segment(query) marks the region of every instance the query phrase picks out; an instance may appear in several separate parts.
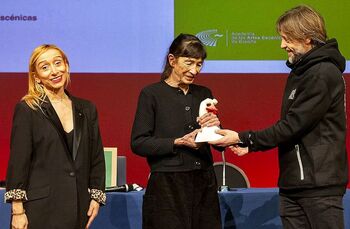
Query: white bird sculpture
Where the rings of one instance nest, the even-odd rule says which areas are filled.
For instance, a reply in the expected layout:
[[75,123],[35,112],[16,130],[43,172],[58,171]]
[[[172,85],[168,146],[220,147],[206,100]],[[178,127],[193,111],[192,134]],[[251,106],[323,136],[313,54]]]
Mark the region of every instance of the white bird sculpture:
[[[200,143],[198,142],[203,142],[214,141],[219,139],[223,137],[223,136],[216,133],[214,132],[220,128],[217,126],[212,126],[210,127],[205,127],[198,133],[196,137],[195,142]],[[218,110],[217,109],[215,106],[218,102],[216,99],[213,99],[207,98],[200,103],[199,111],[199,115],[200,117],[205,114],[209,112],[216,114]]]

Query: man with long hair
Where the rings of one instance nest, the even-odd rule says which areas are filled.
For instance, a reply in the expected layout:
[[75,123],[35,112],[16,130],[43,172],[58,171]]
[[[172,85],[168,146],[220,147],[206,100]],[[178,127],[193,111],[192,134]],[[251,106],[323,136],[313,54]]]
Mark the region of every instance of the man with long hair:
[[222,139],[210,143],[222,146],[230,146],[237,155],[244,155],[250,152],[267,150],[277,146],[279,150],[279,163],[280,171],[278,184],[280,189],[280,214],[284,228],[290,229],[311,228],[315,229],[332,228],[344,228],[343,206],[342,202],[348,180],[348,165],[346,147],[345,85],[342,73],[345,69],[345,59],[338,50],[338,42],[334,39],[327,40],[326,30],[322,16],[309,6],[301,5],[284,13],[277,21],[277,30],[281,37],[281,46],[288,54],[287,66],[291,69],[286,85],[283,98],[280,121],[268,128],[257,131],[244,131],[239,133],[229,130],[218,130],[219,134],[226,135]]

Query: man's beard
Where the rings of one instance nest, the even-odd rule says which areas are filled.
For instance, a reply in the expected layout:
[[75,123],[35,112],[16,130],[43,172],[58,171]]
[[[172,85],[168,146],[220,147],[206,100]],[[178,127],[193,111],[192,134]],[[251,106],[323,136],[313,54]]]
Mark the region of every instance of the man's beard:
[[298,62],[302,57],[304,54],[305,53],[296,52],[292,54],[294,55],[288,59],[290,63],[294,64]]

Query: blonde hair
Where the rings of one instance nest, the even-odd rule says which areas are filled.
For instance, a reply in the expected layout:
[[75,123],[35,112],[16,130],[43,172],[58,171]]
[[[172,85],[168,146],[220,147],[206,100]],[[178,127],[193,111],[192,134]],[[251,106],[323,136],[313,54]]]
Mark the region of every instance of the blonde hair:
[[294,40],[301,41],[307,39],[311,39],[312,45],[314,46],[326,43],[327,37],[324,19],[320,14],[310,7],[306,5],[300,5],[287,11],[282,15],[279,18],[276,23],[276,28],[278,33],[283,32],[289,39]]
[[[45,101],[46,95],[45,91],[44,90],[44,86],[36,81],[35,79],[36,69],[36,63],[38,59],[42,54],[51,49],[55,49],[55,50],[59,51],[66,65],[69,67],[69,62],[67,57],[63,51],[61,49],[54,45],[50,44],[44,44],[35,48],[31,55],[29,63],[28,82],[28,93],[21,99],[25,101],[28,106],[34,110],[38,109],[37,108],[41,109],[41,104]],[[69,72],[64,86],[66,87],[70,81],[70,77]]]

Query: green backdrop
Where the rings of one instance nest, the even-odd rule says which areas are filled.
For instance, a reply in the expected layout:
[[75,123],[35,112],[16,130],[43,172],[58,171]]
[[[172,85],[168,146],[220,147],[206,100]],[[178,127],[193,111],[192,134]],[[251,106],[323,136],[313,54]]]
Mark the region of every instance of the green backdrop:
[[289,0],[235,0],[175,0],[175,11],[174,15],[175,19],[175,37],[180,33],[187,33],[196,34],[207,45],[208,57],[209,60],[286,60],[286,53],[280,48],[280,38],[276,31],[275,25],[277,18],[287,10],[299,4],[307,4],[319,11],[324,18],[326,23],[326,27],[329,38],[337,38],[341,52],[349,61],[350,57],[350,0],[338,0],[334,1],[318,0],[307,0],[303,1]]

